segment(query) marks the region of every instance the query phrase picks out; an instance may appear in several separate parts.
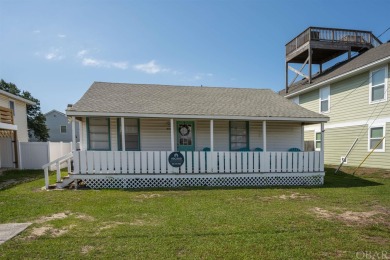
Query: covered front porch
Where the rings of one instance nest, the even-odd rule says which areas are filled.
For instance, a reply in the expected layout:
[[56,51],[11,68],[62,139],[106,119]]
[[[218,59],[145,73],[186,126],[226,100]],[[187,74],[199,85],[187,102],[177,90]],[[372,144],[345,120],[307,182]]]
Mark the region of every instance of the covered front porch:
[[[80,149],[72,152],[74,169],[68,178],[80,180],[92,188],[133,188],[195,186],[258,186],[281,185],[322,185],[324,173],[323,151],[304,152],[303,126],[314,122],[298,120],[241,120],[185,118],[145,118],[123,117],[74,117],[72,119],[72,128],[76,129],[76,123],[80,124]],[[169,157],[177,153],[181,156],[183,163],[179,166],[172,166]],[[73,147],[76,147],[75,131],[73,131]]]

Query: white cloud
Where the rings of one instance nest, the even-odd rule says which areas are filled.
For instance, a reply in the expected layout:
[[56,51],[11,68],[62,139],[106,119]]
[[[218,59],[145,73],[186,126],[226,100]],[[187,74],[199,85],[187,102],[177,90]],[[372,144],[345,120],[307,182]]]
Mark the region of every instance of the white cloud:
[[82,61],[82,65],[87,66],[93,67],[116,68],[124,70],[128,68],[128,63],[126,62],[116,62],[101,60],[96,59],[92,58],[83,58]]
[[211,77],[215,76],[211,73],[199,73],[194,76],[194,80],[200,80],[207,77]]
[[133,66],[134,69],[136,70],[150,74],[154,74],[162,72],[169,72],[170,70],[171,69],[164,68],[157,64],[155,60],[151,60],[150,62],[143,64],[138,64]]
[[124,70],[128,68],[128,63],[126,62],[111,62],[111,65],[116,68],[122,69]]
[[57,36],[60,38],[65,38],[67,36],[64,34],[58,34]]
[[98,67],[102,66],[102,62],[101,61],[89,58],[83,58],[82,63],[85,66],[91,66]]
[[33,33],[36,34],[40,33],[42,31],[38,30],[34,30]]
[[85,56],[89,51],[85,49],[82,49],[84,50],[80,50],[77,54],[78,55],[76,56],[81,58]]
[[61,60],[65,58],[65,56],[60,49],[51,49],[50,51],[44,54],[44,58],[47,60]]

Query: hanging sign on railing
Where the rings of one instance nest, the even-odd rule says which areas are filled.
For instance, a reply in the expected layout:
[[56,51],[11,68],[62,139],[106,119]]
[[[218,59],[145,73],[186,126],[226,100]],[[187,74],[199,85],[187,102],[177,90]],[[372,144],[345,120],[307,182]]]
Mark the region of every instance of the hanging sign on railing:
[[169,164],[173,167],[181,167],[183,165],[184,161],[184,156],[179,152],[173,152],[169,155],[168,160]]

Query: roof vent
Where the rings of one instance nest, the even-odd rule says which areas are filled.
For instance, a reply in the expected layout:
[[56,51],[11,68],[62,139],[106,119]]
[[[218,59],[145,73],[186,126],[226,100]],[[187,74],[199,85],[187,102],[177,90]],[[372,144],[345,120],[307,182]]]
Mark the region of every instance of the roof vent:
[[70,108],[74,105],[72,104],[68,104],[67,107]]

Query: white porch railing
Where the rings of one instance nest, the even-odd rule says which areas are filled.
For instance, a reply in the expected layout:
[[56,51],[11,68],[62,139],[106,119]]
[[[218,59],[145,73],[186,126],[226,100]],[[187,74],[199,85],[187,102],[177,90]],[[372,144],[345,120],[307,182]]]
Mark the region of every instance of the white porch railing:
[[219,173],[287,173],[324,172],[324,167],[323,158],[320,152],[217,152],[181,152],[184,156],[185,162],[181,167],[177,168],[171,166],[168,162],[169,151],[76,151],[73,158],[74,164],[74,174],[178,174]]
[[71,162],[73,155],[72,153],[69,153],[57,159],[42,166],[42,169],[44,169],[45,185],[46,189],[48,189],[49,185],[49,167],[55,164],[56,166],[56,180],[57,182],[61,181],[61,164],[66,161],[67,161],[68,173],[72,172],[71,171]]

